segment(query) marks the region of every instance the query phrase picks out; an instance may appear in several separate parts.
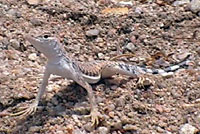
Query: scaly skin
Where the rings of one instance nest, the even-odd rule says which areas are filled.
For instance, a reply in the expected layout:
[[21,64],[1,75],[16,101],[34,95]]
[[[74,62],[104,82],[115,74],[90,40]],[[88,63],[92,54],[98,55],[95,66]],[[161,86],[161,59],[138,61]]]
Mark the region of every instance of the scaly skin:
[[[86,89],[88,93],[91,110],[90,117],[91,115],[92,125],[98,125],[99,121],[99,116],[100,116],[92,89],[89,83],[96,83],[102,78],[110,77],[116,74],[120,74],[137,77],[146,73],[165,75],[171,74],[178,69],[183,67],[188,66],[190,61],[184,61],[176,65],[163,69],[148,69],[137,66],[126,64],[122,62],[108,61],[102,61],[82,62],[74,61],[67,56],[63,51],[59,42],[56,38],[49,38],[41,37],[35,38],[28,35],[24,38],[31,43],[37,50],[41,52],[47,57],[48,61],[45,70],[42,83],[38,92],[37,96],[35,100],[29,107],[25,107],[20,110],[22,111],[10,115],[15,116],[19,115],[24,117],[25,116],[35,113],[37,109],[40,99],[43,95],[45,91],[48,84],[48,80],[51,74],[59,75],[65,78],[73,80],[81,86]],[[142,83],[142,79],[140,79],[141,84]]]

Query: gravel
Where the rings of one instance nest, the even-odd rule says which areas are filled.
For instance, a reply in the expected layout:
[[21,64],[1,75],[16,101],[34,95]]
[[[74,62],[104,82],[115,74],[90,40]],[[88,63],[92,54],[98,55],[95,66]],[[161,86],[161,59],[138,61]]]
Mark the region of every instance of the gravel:
[[[200,20],[197,14],[199,11],[198,1],[192,0],[193,5],[188,8],[188,4],[173,6],[174,0],[169,1],[163,0],[155,1],[132,1],[122,2],[121,0],[79,1],[81,0],[68,1],[58,0],[54,1],[42,0],[26,0],[22,1],[0,1],[0,88],[1,92],[0,99],[0,133],[40,133],[99,134],[131,134],[135,133],[144,134],[151,134],[149,133],[161,134],[165,133],[170,134],[190,133],[199,132],[200,128],[199,120],[200,76],[200,66],[199,28]],[[16,112],[17,108],[28,105],[34,100],[42,80],[45,64],[47,59],[22,37],[26,34],[36,36],[47,34],[58,37],[64,50],[74,59],[81,61],[102,60],[109,59],[122,54],[130,54],[135,56],[126,56],[116,59],[118,61],[123,61],[130,64],[144,66],[148,68],[163,68],[170,64],[174,64],[181,61],[189,52],[191,56],[190,59],[193,62],[189,68],[176,71],[173,77],[162,77],[158,75],[144,75],[153,82],[147,87],[138,87],[136,83],[138,79],[120,75],[116,75],[108,79],[104,79],[98,83],[92,86],[97,102],[99,111],[102,115],[99,125],[92,128],[90,118],[86,117],[90,112],[90,108],[87,93],[83,88],[69,80],[63,79],[49,80],[49,85],[44,97],[41,100],[37,112],[33,115],[24,119],[6,116],[10,112]]]

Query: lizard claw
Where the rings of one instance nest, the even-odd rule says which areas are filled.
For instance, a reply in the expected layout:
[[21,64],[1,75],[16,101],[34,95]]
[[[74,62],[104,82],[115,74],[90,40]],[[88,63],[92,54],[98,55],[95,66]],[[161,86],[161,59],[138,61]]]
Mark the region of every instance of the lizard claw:
[[88,117],[92,118],[91,119],[91,123],[92,122],[91,126],[96,126],[100,123],[99,122],[100,113],[95,109],[91,111],[90,115],[85,116]]
[[92,126],[95,126],[99,124],[99,112],[96,110],[93,111],[92,110],[90,114],[91,118]]
[[141,77],[139,77],[137,84],[138,87],[140,88],[144,88],[145,86],[149,86],[153,83],[150,79],[143,76]]
[[10,114],[10,116],[21,116],[22,117],[34,114],[36,112],[37,108],[37,104],[35,103],[31,104],[31,105],[27,107],[26,106],[24,107],[20,107],[18,110],[20,111],[18,112]]

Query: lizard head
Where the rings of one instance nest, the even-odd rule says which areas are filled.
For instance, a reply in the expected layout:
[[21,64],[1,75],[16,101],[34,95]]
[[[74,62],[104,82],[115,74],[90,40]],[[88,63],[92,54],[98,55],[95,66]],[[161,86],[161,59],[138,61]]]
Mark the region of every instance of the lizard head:
[[25,38],[28,42],[32,44],[37,50],[41,52],[48,58],[56,57],[56,55],[60,53],[60,49],[59,42],[56,38],[52,37],[45,36],[47,35],[40,37],[42,36],[37,37],[33,37],[29,35],[26,35]]

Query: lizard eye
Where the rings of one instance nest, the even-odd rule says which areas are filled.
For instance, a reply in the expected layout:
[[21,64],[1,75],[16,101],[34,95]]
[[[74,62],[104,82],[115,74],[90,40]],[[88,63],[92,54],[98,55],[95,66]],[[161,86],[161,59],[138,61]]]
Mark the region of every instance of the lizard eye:
[[49,35],[44,35],[43,37],[44,39],[48,39]]

